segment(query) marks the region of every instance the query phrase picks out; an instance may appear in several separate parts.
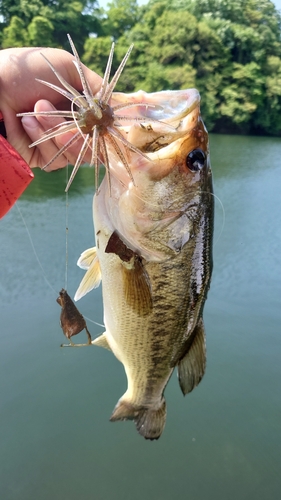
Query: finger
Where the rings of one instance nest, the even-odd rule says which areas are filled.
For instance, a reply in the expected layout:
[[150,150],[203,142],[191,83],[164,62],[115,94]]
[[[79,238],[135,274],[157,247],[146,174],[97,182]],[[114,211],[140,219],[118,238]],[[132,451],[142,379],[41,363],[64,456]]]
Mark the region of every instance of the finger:
[[[61,167],[60,165],[64,166],[68,163],[75,164],[84,141],[85,136],[79,128],[79,126],[74,125],[73,131],[60,134],[53,139],[53,141],[56,145],[59,151],[67,145],[69,145],[61,157],[66,159],[63,165],[61,162],[54,162],[46,168],[46,171],[50,171]],[[38,116],[37,118],[40,124],[45,131],[61,123],[66,123],[66,119],[46,116]],[[36,102],[35,109],[36,112],[46,112],[55,110],[51,103],[44,100]],[[89,148],[85,155],[83,162],[91,161],[91,149]],[[81,135],[77,137],[77,132]],[[76,136],[79,140],[74,140]],[[51,157],[47,160],[50,161]]]
[[16,118],[14,112],[9,108],[5,108],[4,105],[1,109],[4,119],[8,142],[12,145],[27,163],[30,164],[32,153],[29,149],[30,140],[28,134],[26,134],[22,126],[20,118]]
[[[31,111],[36,103],[39,99],[47,99],[57,106],[66,101],[61,95],[39,82],[35,80],[37,78],[48,81],[58,86],[58,79],[52,71],[41,54],[45,55],[55,68],[62,76],[66,80],[74,87],[81,91],[82,85],[77,71],[73,63],[74,57],[69,53],[61,49],[41,48],[20,48],[18,49],[7,49],[1,52],[1,84],[0,105],[2,113],[3,107],[10,108],[15,113],[20,112]],[[87,80],[88,80],[94,94],[99,90],[102,79],[95,73],[83,66]]]
[[[48,141],[50,144],[52,140],[57,149],[57,152],[54,148],[52,153],[57,154],[63,149],[63,154],[59,157],[46,168],[46,171],[50,171],[65,166],[69,163],[74,165],[75,164],[84,140],[84,135],[75,124],[72,131],[63,133]],[[62,123],[67,123],[65,119],[49,116],[38,116],[37,118],[42,128],[46,131]],[[44,100],[36,102],[35,109],[36,112],[46,112],[55,110],[51,103]],[[84,162],[90,161],[91,154],[90,152],[85,155]],[[49,155],[49,157],[46,162],[47,163],[54,157]],[[47,140],[46,143],[42,143],[42,146],[47,144]],[[42,152],[43,154],[43,147]]]
[[[68,159],[70,164],[74,165],[75,164],[79,154],[84,142],[85,137],[86,136],[80,133],[80,136],[77,142],[70,144],[67,149],[66,153],[65,153]],[[73,136],[77,134],[77,129],[75,132],[71,132],[63,134],[56,138],[56,142],[59,147],[63,147],[69,142],[70,142]],[[82,163],[86,163],[91,161],[92,152],[91,145],[91,139],[89,139],[89,146],[83,158]]]
[[[47,166],[45,171],[50,171],[65,167],[68,164],[75,164],[84,140],[82,132],[81,137],[75,140],[75,136],[77,137],[77,130],[76,126],[73,131],[62,134],[54,138],[48,139],[35,147],[36,149],[32,161],[32,166],[40,166],[40,168]],[[42,138],[43,134],[54,127],[67,122],[63,118],[50,116],[41,116],[33,117],[27,116],[23,118],[23,125],[32,142],[34,142]],[[35,104],[35,112],[45,112],[54,111],[55,109],[49,101],[41,100]],[[82,161],[90,161],[91,155],[90,149]],[[73,144],[73,138],[75,142]]]

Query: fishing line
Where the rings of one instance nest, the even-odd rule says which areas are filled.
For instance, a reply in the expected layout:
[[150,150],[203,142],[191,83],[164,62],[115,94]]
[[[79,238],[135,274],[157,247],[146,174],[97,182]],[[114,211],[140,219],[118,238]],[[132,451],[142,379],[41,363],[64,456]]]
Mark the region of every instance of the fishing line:
[[[68,212],[69,204],[69,200],[68,191],[69,190],[65,191],[65,224],[66,228],[65,241],[65,250],[66,254],[65,261],[65,290],[67,290],[68,286],[68,216],[69,210]],[[66,170],[66,186],[68,183],[68,169],[69,165],[67,161]]]
[[[217,244],[223,232],[225,224],[225,211],[224,206],[222,202],[218,196],[216,194],[205,191],[201,191],[199,190],[197,194],[207,194],[214,197],[219,203],[221,207],[223,216],[222,225],[218,236],[215,242],[214,241],[214,246]],[[148,207],[155,208],[159,208],[159,204],[155,203],[153,203],[150,201],[142,197],[137,194],[136,189],[133,194],[134,197],[145,203]],[[171,207],[167,207],[166,212],[168,215],[176,212],[176,206],[174,210],[171,210]],[[154,221],[157,222],[162,222],[165,220],[165,216],[161,219],[157,220]],[[173,199],[172,203],[174,204],[181,199],[179,198],[175,199]],[[186,214],[186,211],[183,211],[181,215]]]
[[103,324],[101,324],[89,318],[84,315],[83,316],[86,320],[92,322],[90,323],[95,323],[93,324],[103,327],[101,328],[105,328],[105,325]]
[[[54,288],[48,279],[44,269],[41,263],[35,248],[30,232],[26,223],[23,215],[17,201],[15,204],[22,221],[28,236],[32,249],[38,264],[42,272],[42,274],[46,282],[49,287],[55,294],[57,297],[58,293],[57,290]],[[106,326],[104,325],[99,323],[85,316],[84,317],[84,318],[94,324],[103,328]],[[66,251],[67,252],[66,263],[66,286],[67,284],[67,275],[68,253],[68,247]],[[68,212],[67,215],[67,223],[66,221],[67,227],[67,231],[68,229]],[[68,198],[66,198],[67,202],[67,209],[68,207]],[[68,238],[66,234],[66,242]],[[68,241],[67,244],[68,246]]]
[[[65,216],[66,234],[65,247],[66,253],[65,274],[65,290],[67,290],[68,282],[68,243],[69,223],[69,198],[68,191],[66,191],[65,194]],[[104,328],[106,326],[104,325],[99,323],[83,315],[84,318],[88,321]],[[68,169],[69,165],[67,162],[66,171],[66,185],[68,182],[69,178],[68,173],[69,173]]]
[[218,196],[213,193],[212,192],[213,197],[218,201],[221,207],[223,216],[222,224],[221,229],[218,236],[214,242],[214,247],[215,247],[219,240],[223,232],[225,224],[225,211],[224,206],[222,202]]
[[44,278],[46,282],[52,291],[57,295],[57,292],[51,284],[48,279],[44,269],[40,261],[35,248],[31,235],[24,218],[20,209],[17,202],[15,204],[16,206],[23,223],[25,228],[34,254],[38,263],[39,267],[40,267]]

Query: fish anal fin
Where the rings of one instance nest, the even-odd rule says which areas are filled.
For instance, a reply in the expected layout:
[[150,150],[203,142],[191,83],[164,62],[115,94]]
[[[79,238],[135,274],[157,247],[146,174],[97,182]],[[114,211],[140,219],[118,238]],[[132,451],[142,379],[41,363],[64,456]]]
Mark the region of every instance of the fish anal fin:
[[77,264],[80,268],[88,270],[91,265],[93,261],[97,256],[96,247],[92,247],[82,252],[77,262]]
[[125,292],[125,302],[140,316],[146,316],[152,312],[153,302],[149,278],[145,268],[141,260],[138,256],[134,255],[129,263],[123,263],[123,267],[122,274]]
[[126,420],[134,420],[137,429],[140,435],[146,439],[155,440],[159,438],[164,430],[166,419],[166,403],[164,397],[158,406],[154,407],[136,407],[129,402],[121,399],[117,404],[109,421]]
[[92,261],[90,266],[83,278],[75,294],[74,299],[76,301],[80,300],[81,298],[93,289],[98,287],[101,281],[101,273],[99,261],[97,255]]
[[102,347],[111,351],[111,349],[109,345],[106,337],[104,333],[98,337],[90,342],[92,343],[90,344],[95,345],[101,347]]
[[193,333],[193,340],[186,354],[178,363],[178,376],[180,387],[184,395],[185,395],[192,391],[200,382],[205,372],[206,362],[206,346],[204,325],[202,319],[200,319]]

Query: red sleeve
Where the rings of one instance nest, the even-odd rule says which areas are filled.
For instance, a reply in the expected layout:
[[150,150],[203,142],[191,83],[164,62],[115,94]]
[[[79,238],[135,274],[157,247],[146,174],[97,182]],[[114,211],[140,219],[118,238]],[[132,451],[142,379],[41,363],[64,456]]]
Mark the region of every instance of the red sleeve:
[[[0,135],[0,218],[2,218],[14,204],[35,176],[34,175],[28,165],[12,146]],[[0,120],[1,118],[1,112],[0,114]]]

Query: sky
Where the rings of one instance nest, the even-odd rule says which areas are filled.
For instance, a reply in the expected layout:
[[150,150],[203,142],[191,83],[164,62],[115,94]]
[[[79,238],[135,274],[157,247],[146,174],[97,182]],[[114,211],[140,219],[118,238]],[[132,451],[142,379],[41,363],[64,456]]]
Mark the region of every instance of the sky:
[[[275,5],[277,9],[281,11],[281,0],[272,0]],[[98,0],[100,7],[106,7],[107,3],[111,0]],[[147,0],[138,0],[139,5],[143,5],[147,3],[149,1]]]
[[281,0],[277,0],[273,1],[273,2],[278,10],[281,10]]
[[[98,0],[98,2],[99,6],[105,8],[106,6],[110,1],[111,0]],[[148,3],[148,0],[138,0],[138,4],[140,5],[144,5],[144,4]],[[281,0],[279,0],[279,1],[281,5]]]

